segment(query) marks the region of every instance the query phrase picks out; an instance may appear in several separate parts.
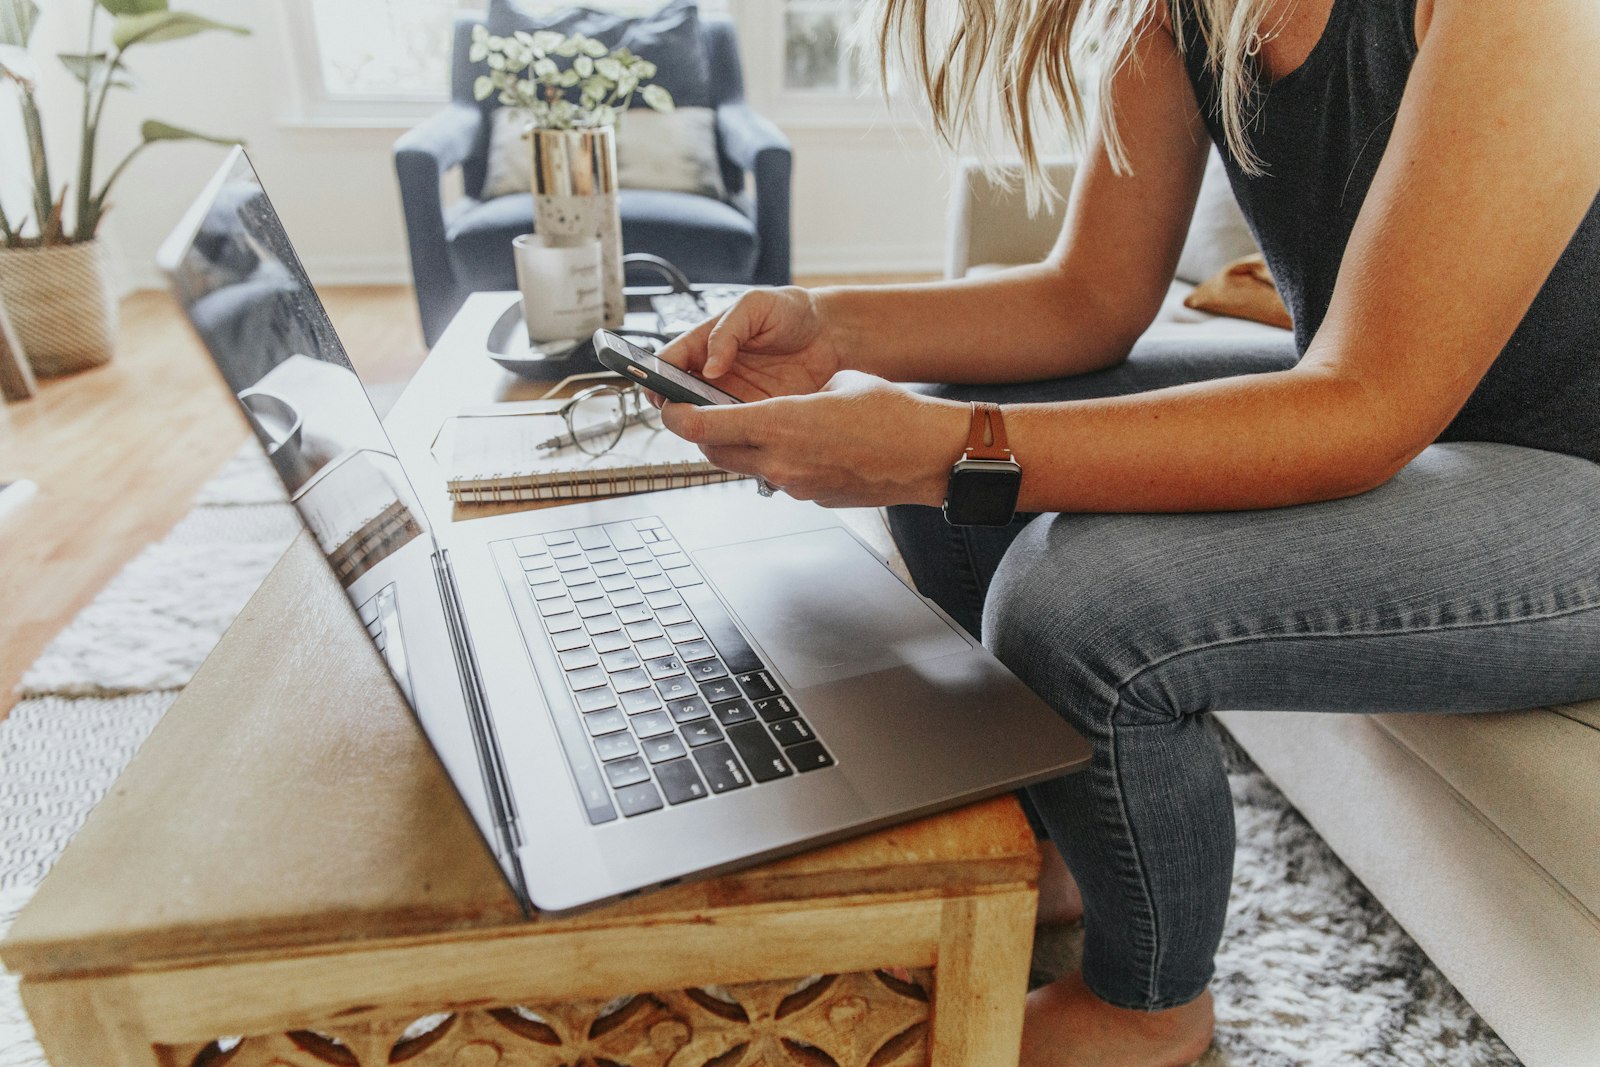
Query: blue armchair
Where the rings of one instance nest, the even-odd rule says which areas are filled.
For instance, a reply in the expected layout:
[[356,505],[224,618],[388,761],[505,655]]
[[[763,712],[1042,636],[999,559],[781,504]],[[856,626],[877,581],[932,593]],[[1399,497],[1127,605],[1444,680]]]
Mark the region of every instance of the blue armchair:
[[[699,26],[709,65],[719,154],[729,199],[723,201],[687,193],[625,188],[619,194],[624,250],[662,255],[680,267],[692,281],[781,285],[790,283],[791,148],[783,133],[744,102],[743,79],[733,24],[725,19],[703,18]],[[454,28],[451,105],[402,136],[394,148],[417,298],[426,342],[432,345],[471,292],[516,288],[510,240],[533,229],[531,192],[477,200],[485,178],[493,102],[475,102],[472,89],[476,72],[468,57],[473,27],[483,16],[466,12],[457,16]],[[441,194],[442,175],[461,166],[467,195],[446,207]]]

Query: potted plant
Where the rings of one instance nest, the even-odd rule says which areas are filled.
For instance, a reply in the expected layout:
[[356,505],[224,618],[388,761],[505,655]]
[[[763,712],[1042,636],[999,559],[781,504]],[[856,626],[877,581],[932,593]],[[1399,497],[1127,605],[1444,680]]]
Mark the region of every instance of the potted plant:
[[[0,81],[10,82],[18,94],[28,145],[32,195],[26,214],[11,218],[0,204],[0,294],[30,361],[41,374],[60,374],[102,364],[111,358],[115,327],[115,306],[102,247],[95,234],[110,205],[110,191],[130,163],[146,147],[157,142],[194,139],[226,144],[233,142],[151,119],[141,124],[141,141],[101,178],[96,155],[106,104],[113,90],[133,87],[128,52],[143,46],[215,30],[247,35],[249,30],[169,8],[167,0],[89,0],[87,51],[58,57],[83,87],[76,179],[55,184],[45,146],[37,94],[37,69],[27,48],[39,13],[34,0],[0,0]],[[109,47],[99,50],[101,14],[109,16]]]
[[672,95],[662,86],[646,83],[657,74],[656,65],[624,48],[612,49],[590,36],[543,31],[495,37],[482,25],[475,28],[470,59],[487,64],[487,73],[475,79],[474,93],[480,101],[497,94],[500,104],[517,110],[525,121],[525,136],[531,143],[535,230],[551,241],[600,239],[605,320],[612,327],[621,326],[624,312],[621,224],[618,207],[615,126],[637,92],[645,104],[661,112],[673,109]]

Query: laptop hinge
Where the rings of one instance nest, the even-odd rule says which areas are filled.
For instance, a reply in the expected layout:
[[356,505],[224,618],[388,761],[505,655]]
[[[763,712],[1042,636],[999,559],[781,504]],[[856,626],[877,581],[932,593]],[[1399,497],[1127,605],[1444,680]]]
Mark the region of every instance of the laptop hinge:
[[525,907],[529,901],[518,852],[522,842],[519,821],[507,774],[462,604],[447,550],[439,549],[432,557],[463,696],[467,708],[485,786],[502,848],[506,851],[516,890]]

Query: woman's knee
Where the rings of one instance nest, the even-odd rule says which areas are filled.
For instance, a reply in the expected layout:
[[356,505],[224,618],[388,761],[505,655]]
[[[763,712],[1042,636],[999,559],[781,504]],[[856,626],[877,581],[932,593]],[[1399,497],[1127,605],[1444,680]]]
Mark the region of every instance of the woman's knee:
[[1147,528],[1144,516],[1053,515],[1040,517],[1017,538],[996,570],[984,607],[983,637],[990,650],[1043,698],[1077,726],[1103,725],[1114,715],[1163,722],[1182,717],[1188,709],[1170,706],[1163,686],[1140,685],[1131,693],[1128,684],[1168,651],[1176,635],[1186,632],[1181,555],[1163,544],[1159,531]]

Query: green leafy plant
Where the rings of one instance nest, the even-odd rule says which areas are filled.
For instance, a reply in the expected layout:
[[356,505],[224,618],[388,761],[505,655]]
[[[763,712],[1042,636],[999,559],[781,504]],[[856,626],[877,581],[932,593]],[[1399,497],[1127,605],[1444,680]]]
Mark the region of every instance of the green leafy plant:
[[657,66],[622,47],[611,51],[604,43],[581,34],[568,36],[552,31],[522,32],[506,37],[491,35],[483,25],[475,27],[470,60],[487,63],[488,73],[475,79],[474,96],[481,101],[498,92],[499,103],[521,110],[535,128],[568,129],[613,125],[638,91],[645,104],[658,111],[671,111],[674,105],[670,92],[658,85],[645,83],[657,74]]
[[[141,141],[96,185],[96,152],[106,104],[113,90],[134,88],[136,83],[126,60],[131,49],[218,30],[246,36],[250,30],[186,12],[169,10],[168,0],[94,0],[90,5],[85,52],[58,56],[82,87],[80,150],[75,183],[53,186],[37,99],[37,70],[28,47],[39,13],[34,0],[0,0],[0,77],[11,82],[18,90],[32,173],[32,214],[13,223],[0,205],[0,247],[31,247],[73,243],[92,240],[108,207],[108,193],[129,164],[147,146],[164,141],[199,140],[232,145],[233,139],[216,137],[152,119],[141,124]],[[101,12],[111,17],[108,48],[99,48]],[[64,219],[69,195],[74,199],[71,228]],[[35,232],[24,234],[31,220]]]

